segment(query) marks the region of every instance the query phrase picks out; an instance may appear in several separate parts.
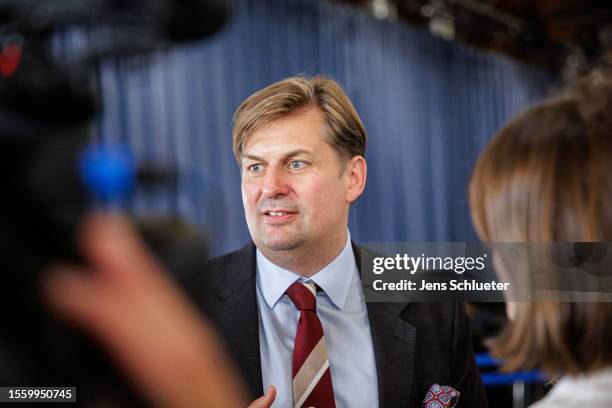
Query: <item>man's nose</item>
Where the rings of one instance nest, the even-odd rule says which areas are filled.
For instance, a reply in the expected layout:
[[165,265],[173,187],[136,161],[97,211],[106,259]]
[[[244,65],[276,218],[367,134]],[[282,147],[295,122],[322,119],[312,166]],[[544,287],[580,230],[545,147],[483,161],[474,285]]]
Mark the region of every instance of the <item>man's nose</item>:
[[263,181],[262,188],[262,195],[266,197],[276,197],[280,195],[284,195],[288,194],[288,181],[285,175],[281,169],[277,169],[270,166],[266,171]]

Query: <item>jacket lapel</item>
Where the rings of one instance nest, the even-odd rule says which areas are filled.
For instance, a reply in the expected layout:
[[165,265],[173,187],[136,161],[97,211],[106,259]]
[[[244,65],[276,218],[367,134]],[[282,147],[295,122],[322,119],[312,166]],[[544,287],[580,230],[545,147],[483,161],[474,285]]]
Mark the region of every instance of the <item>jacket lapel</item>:
[[[372,335],[378,381],[379,407],[386,408],[400,406],[412,406],[414,397],[415,356],[417,329],[412,325],[402,319],[400,315],[407,306],[407,303],[394,302],[386,303],[368,302],[366,306]],[[361,249],[353,242],[353,248],[358,268],[361,274]]]
[[218,280],[215,285],[215,292],[221,301],[219,315],[223,317],[218,323],[225,336],[233,355],[241,370],[253,398],[261,396],[263,391],[259,339],[259,326],[256,287],[256,270],[255,247],[252,242],[230,257],[217,276]]
[[403,320],[399,315],[405,304],[395,304],[367,303],[368,314],[372,335],[375,359],[377,369],[379,400],[380,407],[412,406],[414,377],[416,337],[417,333],[416,328]]

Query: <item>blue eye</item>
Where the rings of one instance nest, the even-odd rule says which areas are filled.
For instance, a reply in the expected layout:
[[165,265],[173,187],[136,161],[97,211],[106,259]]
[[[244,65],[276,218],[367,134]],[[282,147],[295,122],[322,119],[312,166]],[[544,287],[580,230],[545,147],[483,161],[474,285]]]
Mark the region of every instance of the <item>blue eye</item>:
[[300,160],[294,160],[289,163],[289,168],[294,170],[298,170],[304,168],[306,165],[306,163]]
[[263,165],[261,164],[252,164],[254,165],[249,165],[247,168],[250,173],[258,173],[262,171],[263,169]]

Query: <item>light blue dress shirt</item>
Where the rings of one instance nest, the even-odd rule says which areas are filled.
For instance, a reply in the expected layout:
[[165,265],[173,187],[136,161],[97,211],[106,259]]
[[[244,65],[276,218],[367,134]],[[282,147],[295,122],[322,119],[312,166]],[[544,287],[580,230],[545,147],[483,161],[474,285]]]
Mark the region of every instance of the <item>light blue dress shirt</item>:
[[323,326],[327,347],[336,404],[338,408],[359,407],[378,408],[378,394],[376,368],[371,334],[364,296],[349,234],[347,240],[342,252],[330,263],[310,278],[304,278],[274,264],[257,250],[257,295],[259,322],[260,351],[264,392],[270,384],[277,388],[277,396],[273,407],[284,408],[292,406],[292,357],[299,313],[285,292],[294,281],[313,281],[323,290],[317,293],[317,313]]

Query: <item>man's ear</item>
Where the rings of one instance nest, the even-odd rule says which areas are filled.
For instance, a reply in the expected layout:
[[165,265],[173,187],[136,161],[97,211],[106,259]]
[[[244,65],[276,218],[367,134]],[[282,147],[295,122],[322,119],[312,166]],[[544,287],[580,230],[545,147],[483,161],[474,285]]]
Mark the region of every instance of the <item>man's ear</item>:
[[365,187],[367,175],[367,165],[364,157],[360,155],[351,158],[347,163],[345,169],[345,175],[347,186],[346,198],[349,203],[353,203],[362,193]]

